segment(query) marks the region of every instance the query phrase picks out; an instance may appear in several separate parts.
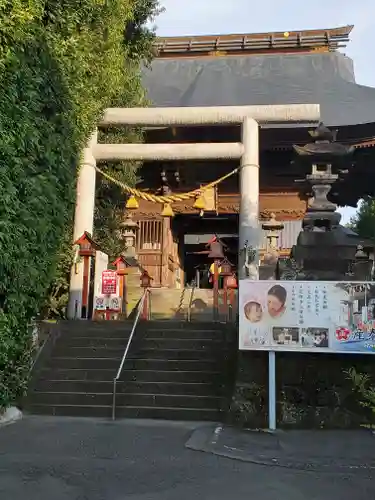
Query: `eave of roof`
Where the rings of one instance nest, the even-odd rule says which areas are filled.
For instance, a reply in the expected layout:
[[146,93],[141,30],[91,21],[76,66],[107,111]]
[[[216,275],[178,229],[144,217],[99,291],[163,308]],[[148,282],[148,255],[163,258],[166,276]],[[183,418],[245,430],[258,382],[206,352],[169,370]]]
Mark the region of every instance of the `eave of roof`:
[[158,58],[171,57],[200,57],[219,53],[223,55],[234,53],[239,53],[283,51],[303,51],[318,50],[324,48],[328,50],[336,50],[345,46],[348,41],[353,25],[336,28],[297,31],[229,34],[223,34],[196,36],[158,37],[154,45],[155,52]]

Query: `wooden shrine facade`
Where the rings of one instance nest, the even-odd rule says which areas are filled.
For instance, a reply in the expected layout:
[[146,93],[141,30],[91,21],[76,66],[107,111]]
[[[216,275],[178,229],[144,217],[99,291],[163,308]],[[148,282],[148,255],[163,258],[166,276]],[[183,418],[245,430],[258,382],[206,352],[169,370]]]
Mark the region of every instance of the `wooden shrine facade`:
[[[185,259],[183,240],[185,234],[238,234],[238,217],[240,201],[239,178],[236,173],[207,194],[205,210],[201,211],[194,207],[195,199],[172,203],[174,218],[162,217],[162,205],[140,199],[138,208],[134,213],[134,218],[138,223],[137,252],[140,263],[154,279],[153,286],[183,288],[185,281]],[[273,212],[279,222],[294,224],[293,236],[280,239],[280,254],[287,257],[295,242],[311,196],[298,182],[309,173],[294,162],[293,144],[305,144],[309,138],[307,128],[260,130],[260,222],[268,220]],[[141,182],[139,188],[153,194],[160,194],[166,182],[172,193],[177,194],[194,190],[213,181],[237,167],[236,163],[231,161],[201,162],[145,162],[140,171]],[[332,191],[332,200],[341,206],[354,204],[375,186],[375,176],[369,167],[374,157],[375,125],[340,128],[337,139],[354,145],[356,149],[353,171],[348,174],[344,182],[338,183]],[[196,130],[182,127],[176,130],[164,129],[162,139],[160,130],[148,130],[147,142],[203,142],[209,136],[217,142],[229,136],[231,141],[239,131],[222,127],[200,130],[200,141]],[[263,237],[260,250],[261,255],[265,252],[266,242]]]
[[137,217],[139,226],[136,248],[139,262],[142,267],[147,270],[150,275],[153,278],[152,287],[174,287],[178,288],[184,285],[183,278],[183,263],[179,253],[179,241],[174,237],[171,226],[171,221],[168,217],[154,216],[144,217],[139,213]]

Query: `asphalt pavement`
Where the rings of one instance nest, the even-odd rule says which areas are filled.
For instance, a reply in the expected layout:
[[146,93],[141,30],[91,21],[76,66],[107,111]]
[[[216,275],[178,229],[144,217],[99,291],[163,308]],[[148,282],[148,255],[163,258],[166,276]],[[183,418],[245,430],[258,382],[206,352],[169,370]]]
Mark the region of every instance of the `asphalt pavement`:
[[372,468],[332,470],[307,470],[269,465],[262,465],[189,449],[185,445],[203,424],[138,421],[122,421],[113,423],[108,421],[51,417],[25,417],[22,421],[0,428],[0,499],[19,500],[114,500],[234,500],[248,498],[263,500],[330,500],[335,497],[344,500],[375,500],[375,473]]

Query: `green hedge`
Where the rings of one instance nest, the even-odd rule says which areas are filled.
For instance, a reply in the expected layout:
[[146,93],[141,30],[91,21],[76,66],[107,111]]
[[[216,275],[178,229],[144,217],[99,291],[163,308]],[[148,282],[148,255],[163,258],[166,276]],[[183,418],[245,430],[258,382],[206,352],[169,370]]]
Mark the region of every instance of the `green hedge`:
[[153,0],[136,0],[100,2],[94,0],[70,1],[35,0],[30,2],[14,0],[0,4],[0,277],[0,408],[12,404],[24,391],[30,364],[31,340],[30,323],[39,312],[54,274],[59,248],[72,218],[77,166],[81,149],[104,108],[120,101],[123,106],[138,104],[144,101],[140,80],[140,61],[149,56],[152,34],[141,26],[148,17],[157,11],[157,2]]

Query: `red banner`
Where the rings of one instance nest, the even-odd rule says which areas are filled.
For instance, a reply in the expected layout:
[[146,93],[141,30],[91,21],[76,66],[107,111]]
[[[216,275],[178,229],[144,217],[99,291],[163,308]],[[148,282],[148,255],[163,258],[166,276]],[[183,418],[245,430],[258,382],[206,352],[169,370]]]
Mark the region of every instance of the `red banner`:
[[115,271],[107,270],[106,270],[102,272],[102,293],[103,295],[107,295],[116,294],[117,284],[117,275]]

